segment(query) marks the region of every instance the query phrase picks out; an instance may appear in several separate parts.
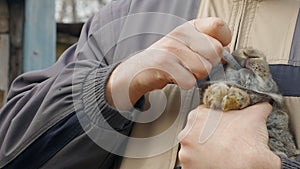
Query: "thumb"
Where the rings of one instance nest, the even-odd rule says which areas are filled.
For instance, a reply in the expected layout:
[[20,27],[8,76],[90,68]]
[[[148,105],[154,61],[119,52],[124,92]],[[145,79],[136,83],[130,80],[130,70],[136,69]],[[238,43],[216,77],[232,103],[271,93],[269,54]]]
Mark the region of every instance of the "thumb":
[[267,120],[268,117],[272,110],[272,106],[268,103],[266,102],[262,102],[264,103],[259,103],[251,106],[244,109],[243,113],[246,113],[248,117],[250,117],[258,119],[262,119]]
[[227,46],[231,41],[232,38],[231,31],[228,26],[222,19],[213,17],[208,17],[210,18],[203,18],[190,21],[194,24],[194,25],[196,29],[200,32],[202,32],[218,40],[222,43],[223,46]]

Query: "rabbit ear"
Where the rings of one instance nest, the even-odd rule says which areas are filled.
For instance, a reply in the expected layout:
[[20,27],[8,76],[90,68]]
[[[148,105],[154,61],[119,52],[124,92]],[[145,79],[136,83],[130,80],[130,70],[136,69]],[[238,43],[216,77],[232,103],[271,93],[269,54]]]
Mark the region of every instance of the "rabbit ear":
[[237,54],[246,56],[248,58],[265,58],[265,56],[263,52],[259,50],[255,49],[251,47],[249,48],[244,48],[238,49],[236,50]]
[[245,49],[242,49],[244,54],[250,58],[261,58],[265,60],[266,57],[265,56],[261,51],[251,48],[247,49],[249,48]]

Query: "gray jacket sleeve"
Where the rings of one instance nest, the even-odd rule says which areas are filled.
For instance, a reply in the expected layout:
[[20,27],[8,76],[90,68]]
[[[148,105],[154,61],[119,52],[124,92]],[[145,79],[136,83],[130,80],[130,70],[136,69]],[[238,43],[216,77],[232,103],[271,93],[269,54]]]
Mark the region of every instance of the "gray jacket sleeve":
[[[289,158],[283,157],[281,157],[282,165],[282,169],[300,169],[300,162],[296,160],[293,160]],[[300,157],[299,155],[298,159]]]
[[[7,103],[0,112],[0,168],[39,168],[62,150],[68,143],[79,144],[74,141],[75,138],[85,137],[85,142],[87,147],[95,149],[98,159],[91,159],[98,162],[94,167],[107,166],[111,165],[102,162],[111,155],[97,146],[91,140],[87,138],[87,134],[92,131],[92,126],[103,128],[110,126],[115,130],[125,135],[128,135],[132,124],[129,117],[125,118],[107,104],[105,97],[105,84],[109,75],[112,70],[120,60],[112,58],[113,45],[110,50],[104,50],[105,44],[104,38],[114,41],[117,35],[114,31],[121,28],[122,23],[109,24],[108,22],[126,15],[129,7],[130,1],[115,1],[104,8],[84,25],[79,42],[68,49],[61,57],[56,64],[44,70],[40,70],[26,73],[18,77],[11,86],[8,96]],[[115,138],[113,141],[117,145],[125,141]],[[110,28],[99,32],[106,24]],[[98,137],[105,137],[105,132],[104,134]],[[86,159],[82,156],[82,161]]]

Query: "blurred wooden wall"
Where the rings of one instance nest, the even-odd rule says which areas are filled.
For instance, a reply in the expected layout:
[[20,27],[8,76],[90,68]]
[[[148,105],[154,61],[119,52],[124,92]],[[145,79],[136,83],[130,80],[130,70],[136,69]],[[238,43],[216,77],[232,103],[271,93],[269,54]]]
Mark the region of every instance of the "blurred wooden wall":
[[56,38],[56,53],[57,59],[62,55],[64,51],[78,41],[78,39],[80,35],[83,24],[84,23],[57,23],[56,26],[57,29],[56,30],[57,33]]
[[9,82],[9,53],[10,49],[9,30],[9,12],[7,2],[6,0],[0,0],[0,109],[5,101],[5,97],[7,93]]
[[6,98],[9,87],[12,82],[18,75],[22,73],[23,43],[23,30],[24,20],[25,0],[0,0],[0,109],[6,101]]
[[46,68],[55,63],[56,33],[55,10],[55,4],[54,0],[0,0],[0,109],[6,101],[7,93],[10,85],[15,78],[22,73],[32,70],[34,70]]

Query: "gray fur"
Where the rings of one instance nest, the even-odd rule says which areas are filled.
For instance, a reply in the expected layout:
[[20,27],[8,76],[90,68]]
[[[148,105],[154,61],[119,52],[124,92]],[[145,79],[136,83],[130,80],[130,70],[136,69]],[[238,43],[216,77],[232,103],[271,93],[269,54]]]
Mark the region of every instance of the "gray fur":
[[[267,101],[272,102],[273,109],[267,120],[267,127],[269,135],[269,146],[272,151],[278,154],[283,154],[289,157],[293,157],[299,153],[292,135],[289,129],[289,118],[283,97],[280,93],[278,87],[269,70],[269,66],[263,53],[254,49],[240,49],[233,52],[232,54],[242,68],[237,70],[229,65],[225,65],[226,80],[222,79],[208,82],[201,86],[202,101],[208,107],[225,111],[236,109],[242,109],[248,106],[261,102],[265,102]],[[250,98],[250,102],[248,102],[247,98]]]

